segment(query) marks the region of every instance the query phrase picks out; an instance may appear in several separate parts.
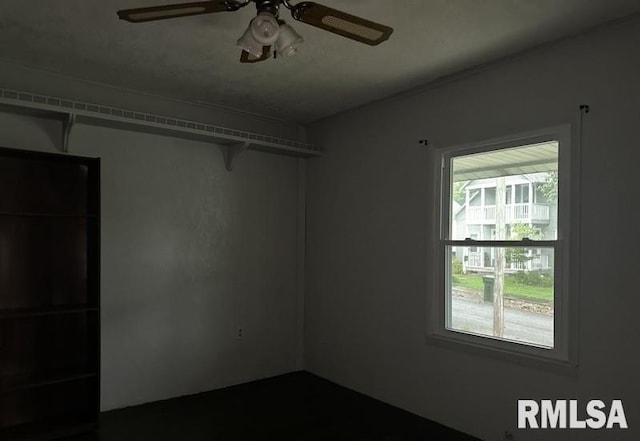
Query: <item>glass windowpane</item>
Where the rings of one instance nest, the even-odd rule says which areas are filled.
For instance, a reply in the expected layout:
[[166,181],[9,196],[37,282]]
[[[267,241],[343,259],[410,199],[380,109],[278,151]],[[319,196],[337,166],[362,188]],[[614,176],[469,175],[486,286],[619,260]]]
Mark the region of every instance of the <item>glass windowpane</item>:
[[446,292],[448,298],[446,315],[447,319],[447,329],[481,336],[492,337],[550,348],[554,347],[554,249],[550,247],[529,248],[525,247],[464,247],[448,246],[445,253],[448,257],[448,274]]
[[[451,161],[451,173],[452,185],[449,197],[451,212],[448,239],[461,240],[472,237],[470,233],[475,232],[480,240],[520,240],[526,237],[532,240],[557,240],[558,141],[551,141],[543,143],[453,157]],[[537,195],[534,202],[531,188],[535,188]]]

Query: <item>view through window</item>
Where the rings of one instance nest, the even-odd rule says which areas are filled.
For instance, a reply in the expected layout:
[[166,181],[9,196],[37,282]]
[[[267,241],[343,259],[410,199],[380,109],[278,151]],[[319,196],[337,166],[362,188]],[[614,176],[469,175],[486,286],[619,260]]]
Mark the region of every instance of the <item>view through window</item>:
[[554,348],[555,292],[557,284],[556,257],[558,249],[558,140],[448,157],[446,164],[448,180],[443,187],[446,207],[444,238],[442,243],[445,261],[445,326],[448,330],[546,348]]

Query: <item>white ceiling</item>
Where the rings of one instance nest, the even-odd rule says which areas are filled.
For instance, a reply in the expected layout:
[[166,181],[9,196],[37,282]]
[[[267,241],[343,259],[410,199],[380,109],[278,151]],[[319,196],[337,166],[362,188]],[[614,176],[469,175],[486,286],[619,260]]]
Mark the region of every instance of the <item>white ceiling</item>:
[[[239,50],[234,44],[256,12],[253,4],[237,12],[205,15],[138,24],[117,20],[116,11],[120,9],[180,2],[175,0],[21,0],[0,2],[0,58],[14,63],[57,72],[74,77],[181,99],[224,106],[296,122],[305,123],[409,89],[443,76],[523,50],[638,11],[640,0],[348,0],[318,0],[322,4],[392,26],[395,30],[390,40],[377,47],[371,47],[289,20],[306,41],[297,56],[248,65],[239,63]],[[288,11],[282,7],[281,16],[288,18]]]

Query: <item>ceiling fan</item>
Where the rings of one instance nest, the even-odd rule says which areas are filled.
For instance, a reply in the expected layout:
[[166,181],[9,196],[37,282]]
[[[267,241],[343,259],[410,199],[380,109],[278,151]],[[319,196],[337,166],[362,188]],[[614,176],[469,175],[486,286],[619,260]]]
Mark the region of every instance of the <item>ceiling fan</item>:
[[242,49],[240,61],[244,63],[254,63],[264,61],[270,57],[274,46],[274,55],[289,56],[295,54],[303,39],[292,27],[279,17],[280,4],[289,10],[293,19],[359,42],[374,46],[386,41],[393,32],[392,28],[331,8],[312,2],[304,1],[294,5],[287,0],[212,0],[205,1],[121,10],[117,12],[120,19],[135,23],[167,19],[212,13],[237,11],[252,2],[256,3],[257,15],[251,21],[247,29],[236,44]]

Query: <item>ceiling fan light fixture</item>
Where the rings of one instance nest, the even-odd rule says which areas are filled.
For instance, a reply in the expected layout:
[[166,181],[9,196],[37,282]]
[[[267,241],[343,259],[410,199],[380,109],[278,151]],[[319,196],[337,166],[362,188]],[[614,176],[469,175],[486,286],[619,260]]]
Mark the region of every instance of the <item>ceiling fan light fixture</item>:
[[254,57],[258,58],[262,56],[263,50],[263,45],[254,38],[249,27],[240,38],[237,42],[237,46],[238,46],[250,54]]
[[285,57],[291,56],[297,53],[297,47],[301,45],[304,41],[302,37],[293,29],[293,27],[285,23],[280,25],[280,31],[279,36],[276,42],[276,49],[279,55]]
[[259,58],[263,56],[263,47],[272,45],[278,40],[280,33],[280,26],[275,16],[268,12],[260,12],[257,16],[252,19],[248,27],[240,39],[237,41],[237,45],[254,57]]
[[250,23],[249,28],[254,39],[259,42],[264,46],[270,45],[276,42],[280,33],[280,27],[276,18],[274,15],[268,12],[259,12],[257,16]]

